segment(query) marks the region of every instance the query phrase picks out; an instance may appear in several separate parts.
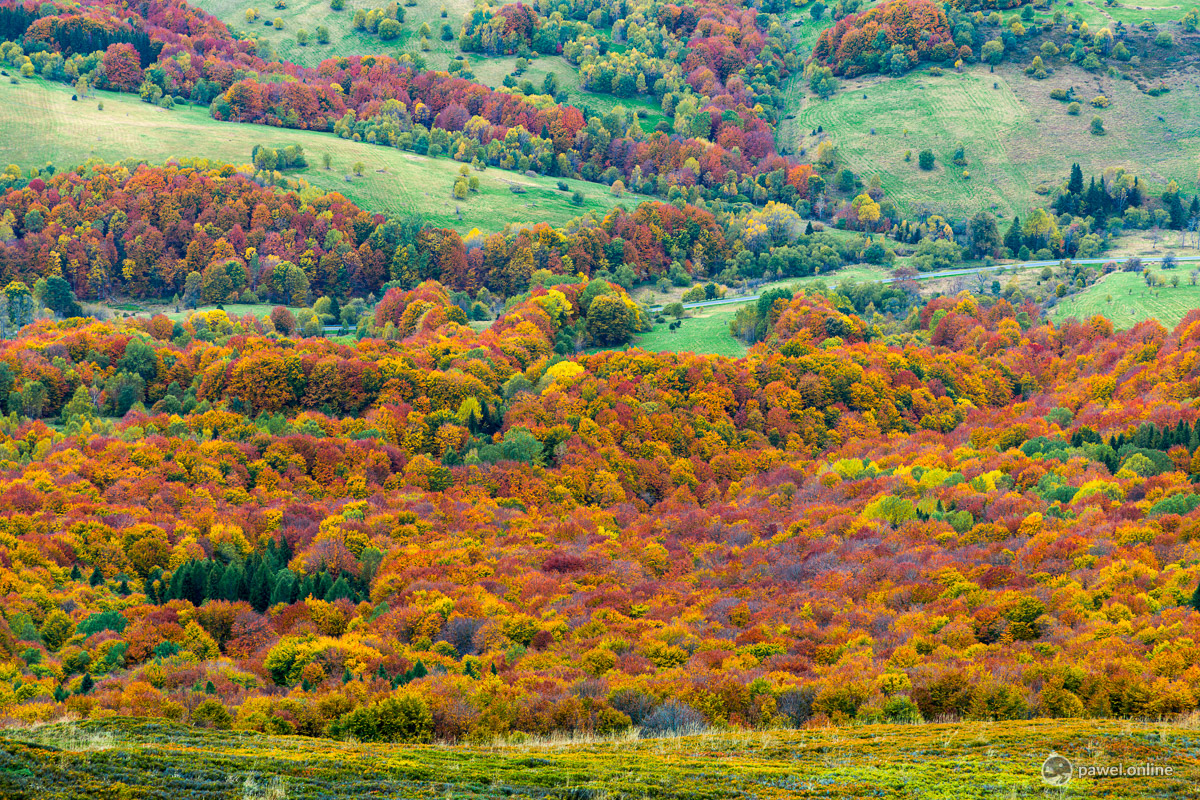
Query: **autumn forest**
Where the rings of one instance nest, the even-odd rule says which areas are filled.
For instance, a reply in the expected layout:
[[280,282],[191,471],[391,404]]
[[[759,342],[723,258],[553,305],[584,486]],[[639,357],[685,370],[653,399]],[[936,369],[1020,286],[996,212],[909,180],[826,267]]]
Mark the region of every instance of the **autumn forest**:
[[[1066,751],[1100,735],[1144,760],[1175,756],[1193,766],[1200,701],[1200,297],[1187,251],[1200,223],[1194,178],[1126,161],[1059,160],[1013,214],[982,202],[968,214],[884,188],[886,169],[975,181],[971,146],[903,153],[864,170],[830,128],[781,137],[797,113],[921,74],[1006,75],[1002,54],[1041,53],[1065,72],[1108,57],[1158,78],[1146,29],[1092,34],[1046,5],[1008,3],[587,0],[425,8],[417,3],[318,4],[316,37],[294,28],[288,0],[261,11],[181,0],[0,2],[0,89],[62,95],[101,116],[129,101],[221,131],[253,131],[259,143],[233,159],[198,147],[169,159],[100,157],[89,132],[54,131],[76,157],[8,164],[0,186],[0,797],[228,797],[704,797],[728,797],[649,739],[719,752],[750,797],[875,797],[861,768],[811,764],[833,789],[771,777],[789,759],[736,736],[871,736],[878,730],[913,749],[869,756],[904,772],[892,797],[933,796],[945,778],[914,765],[958,736],[1013,735],[1023,762],[955,797],[1033,791],[1049,735]],[[398,152],[427,174],[446,224],[381,208],[369,182],[393,179],[345,148]],[[435,749],[378,751],[425,765],[371,786],[315,765],[335,751],[374,764],[361,743]],[[617,742],[634,765],[621,776],[560,742],[601,749]],[[512,213],[539,216],[542,186],[577,216],[516,225]],[[501,202],[495,225],[459,225],[461,207]],[[309,769],[274,762],[299,740],[316,749]],[[189,772],[182,754],[193,747],[233,760]],[[1143,743],[1117,727],[1155,724]],[[253,773],[230,765],[260,747]],[[1126,311],[1135,290],[1150,312]]]

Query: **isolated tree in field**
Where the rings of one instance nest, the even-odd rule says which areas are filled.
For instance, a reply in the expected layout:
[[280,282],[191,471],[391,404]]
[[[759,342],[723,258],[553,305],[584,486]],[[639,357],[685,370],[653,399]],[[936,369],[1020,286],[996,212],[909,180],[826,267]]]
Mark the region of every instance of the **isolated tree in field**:
[[1092,135],[1099,136],[1107,135],[1101,117],[1095,116],[1092,120],[1090,127],[1090,131]]
[[322,163],[323,167],[327,170],[331,169],[332,159],[330,153],[323,153],[322,156]]
[[319,44],[328,44],[330,41],[330,36],[328,28],[324,26],[318,26],[316,29],[316,37]]
[[389,18],[381,21],[378,30],[381,39],[385,41],[393,41],[399,37],[403,29],[400,23],[395,20]]
[[309,32],[304,29],[298,29],[296,33],[296,39],[299,46],[307,46],[309,39]]
[[981,56],[982,60],[989,64],[994,65],[999,64],[1003,58],[1005,50],[1003,42],[999,40],[991,40],[984,43],[981,49]]
[[340,11],[344,10],[345,6],[345,0],[331,0],[331,6],[330,6],[333,11]]
[[125,43],[114,43],[107,48],[104,55],[104,85],[112,90],[130,92],[136,90],[141,84],[143,80],[143,72],[138,54],[132,45]]
[[361,161],[357,161],[353,166],[353,171],[356,176],[362,176],[365,169],[365,165]]
[[927,171],[934,169],[935,163],[935,156],[931,149],[923,149],[918,156],[918,162],[920,169]]

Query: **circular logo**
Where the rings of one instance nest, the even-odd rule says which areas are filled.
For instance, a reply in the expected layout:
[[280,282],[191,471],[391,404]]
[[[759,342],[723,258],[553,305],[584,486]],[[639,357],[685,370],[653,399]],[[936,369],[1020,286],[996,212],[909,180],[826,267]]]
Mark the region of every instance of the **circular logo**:
[[1069,783],[1072,777],[1072,765],[1068,759],[1056,753],[1052,752],[1043,764],[1041,770],[1041,776],[1044,783],[1053,786],[1064,786]]

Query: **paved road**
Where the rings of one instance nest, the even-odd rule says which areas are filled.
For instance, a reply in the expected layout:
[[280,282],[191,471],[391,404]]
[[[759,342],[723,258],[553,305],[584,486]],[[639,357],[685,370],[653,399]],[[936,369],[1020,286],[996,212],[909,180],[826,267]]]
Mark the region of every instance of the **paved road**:
[[[979,267],[958,269],[919,274],[915,276],[914,280],[927,280],[968,275],[991,271],[1014,270],[1050,266],[1058,266],[1063,260],[1046,260],[1042,261],[1030,261]],[[753,302],[762,295],[754,294],[712,300],[684,303],[684,309],[690,309]],[[1125,259],[1105,258],[1088,258],[1086,259],[1071,259],[1073,264],[1096,265],[1122,261]],[[1200,262],[1200,256],[1175,257],[1176,263]],[[1164,257],[1140,257],[1143,264],[1160,263]],[[897,278],[888,277],[877,280],[881,283],[895,282]],[[657,312],[662,310],[661,306],[651,307],[650,312]],[[836,279],[836,273],[832,273],[828,276],[831,280]]]

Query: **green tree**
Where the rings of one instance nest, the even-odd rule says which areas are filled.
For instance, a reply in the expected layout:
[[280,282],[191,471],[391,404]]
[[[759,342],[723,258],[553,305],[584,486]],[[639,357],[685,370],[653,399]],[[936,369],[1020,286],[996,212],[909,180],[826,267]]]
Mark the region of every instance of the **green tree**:
[[94,418],[96,414],[96,409],[87,386],[80,385],[73,394],[71,398],[62,410],[61,416],[64,421],[69,421],[73,419],[85,419]]
[[1001,40],[996,39],[987,41],[983,44],[980,52],[982,60],[991,65],[999,64],[1003,58],[1005,50],[1004,44]]
[[41,301],[48,308],[56,314],[65,318],[83,316],[83,311],[69,283],[60,276],[51,276],[46,279]]

